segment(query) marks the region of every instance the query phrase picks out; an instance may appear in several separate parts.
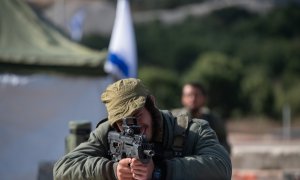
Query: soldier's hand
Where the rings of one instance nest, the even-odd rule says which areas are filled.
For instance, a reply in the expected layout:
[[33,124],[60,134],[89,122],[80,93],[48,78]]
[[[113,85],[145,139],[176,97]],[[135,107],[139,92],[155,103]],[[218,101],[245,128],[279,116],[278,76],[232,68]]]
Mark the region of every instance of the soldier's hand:
[[130,165],[132,174],[134,179],[141,180],[147,180],[152,178],[152,174],[154,169],[154,164],[152,160],[152,159],[146,164],[144,164],[137,159],[135,158],[133,158]]
[[131,180],[133,179],[133,175],[131,171],[130,164],[132,163],[132,159],[130,158],[123,158],[125,159],[121,159],[118,163],[117,168],[117,174],[118,180]]

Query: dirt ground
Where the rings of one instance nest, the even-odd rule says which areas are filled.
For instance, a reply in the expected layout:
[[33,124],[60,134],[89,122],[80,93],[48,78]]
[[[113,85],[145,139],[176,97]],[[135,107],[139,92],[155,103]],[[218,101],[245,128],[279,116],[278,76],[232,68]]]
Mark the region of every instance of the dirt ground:
[[[292,168],[288,164],[292,161],[287,159],[283,158],[282,162],[278,162],[279,157],[274,157],[273,154],[279,154],[286,153],[285,156],[289,156],[289,154],[294,154],[290,156],[298,159],[294,160],[300,162],[299,156],[300,152],[300,121],[292,121],[289,134],[284,133],[283,127],[283,123],[261,118],[248,118],[241,120],[230,120],[226,123],[228,134],[228,139],[232,147],[232,157],[233,169],[232,180],[300,180],[300,163],[293,163]],[[247,163],[242,161],[251,161],[251,158],[255,157],[256,152],[258,156],[264,153],[267,156],[266,161],[271,161],[268,163],[274,164],[278,163],[284,167],[283,163],[287,164],[287,168],[261,168],[263,161],[248,164],[246,168],[239,165]],[[250,157],[238,157],[242,154]],[[275,160],[271,160],[273,156]]]
[[289,137],[285,134],[282,122],[268,119],[264,118],[258,118],[252,117],[254,118],[235,119],[227,120],[226,125],[230,142],[233,144],[246,143],[250,143],[254,141],[261,142],[284,141],[288,140],[295,141],[300,141],[300,119],[293,119],[291,123],[290,132]]

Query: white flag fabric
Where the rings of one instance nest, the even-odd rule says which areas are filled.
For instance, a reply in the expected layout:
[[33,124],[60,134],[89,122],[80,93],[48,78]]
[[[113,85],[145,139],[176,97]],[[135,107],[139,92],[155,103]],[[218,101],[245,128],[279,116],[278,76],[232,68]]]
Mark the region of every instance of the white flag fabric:
[[106,72],[112,74],[115,78],[119,79],[131,77],[135,78],[137,75],[137,60],[136,45],[134,31],[131,14],[130,8],[128,0],[118,0],[115,20],[111,37],[108,52],[107,60],[105,64],[104,68]]

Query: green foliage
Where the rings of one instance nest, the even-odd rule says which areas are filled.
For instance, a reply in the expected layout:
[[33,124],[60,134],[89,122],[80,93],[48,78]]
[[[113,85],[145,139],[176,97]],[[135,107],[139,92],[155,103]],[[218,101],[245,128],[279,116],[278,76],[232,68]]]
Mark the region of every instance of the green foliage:
[[224,54],[216,52],[209,52],[211,53],[206,53],[199,57],[190,71],[186,73],[184,77],[184,81],[197,81],[201,82],[205,85],[208,92],[209,100],[209,106],[213,107],[217,111],[222,115],[226,117],[230,115],[231,111],[238,105],[237,103],[239,100],[237,95],[239,91],[239,83],[241,75],[241,65],[239,60],[229,57]]
[[[241,93],[245,101],[245,103],[249,109],[253,112],[257,114],[263,114],[272,115],[272,111],[274,107],[273,98],[272,83],[266,73],[262,68],[258,67],[251,67],[253,68],[249,68],[245,74],[244,78],[241,82]],[[250,112],[245,112],[248,113]]]
[[151,0],[145,1],[137,0],[133,0],[131,3],[134,9],[144,10],[155,9],[170,9],[178,7],[182,5],[184,5],[194,3],[199,3],[203,1],[204,0]]
[[[300,29],[299,21],[300,17],[299,6],[295,5],[296,6],[290,6],[287,8],[279,9],[274,11],[268,16],[266,18],[264,22],[268,24],[265,25],[266,33],[267,34],[271,36],[277,36],[289,38],[293,38],[299,35]],[[272,18],[272,20],[269,19]]]
[[226,8],[216,11],[212,12],[212,13],[209,18],[213,18],[221,24],[224,25],[229,25],[241,23],[245,20],[248,20],[256,16],[256,15],[242,8],[234,7],[228,7],[230,8]]
[[[289,85],[294,83],[294,79],[299,79],[300,67],[300,31],[299,27],[300,17],[300,8],[296,6],[291,7],[284,7],[275,10],[263,16],[247,12],[246,10],[237,8],[222,9],[202,18],[189,18],[182,23],[169,26],[156,22],[151,23],[137,27],[137,36],[139,43],[139,48],[143,53],[139,56],[141,66],[146,65],[153,65],[160,66],[164,68],[172,69],[181,74],[183,80],[197,80],[202,82],[207,86],[210,97],[209,105],[215,110],[219,111],[224,116],[230,115],[234,111],[242,112],[248,114],[257,114],[280,117],[281,108],[285,102],[289,102],[296,112],[293,114],[300,114],[295,98],[290,97],[295,96],[297,87]],[[282,95],[288,93],[288,97]],[[286,84],[284,91],[282,87]]]
[[[180,87],[183,81],[190,80],[200,81],[206,85],[210,96],[208,105],[223,115],[228,116],[235,112],[247,114],[266,115],[281,118],[281,110],[284,104],[290,104],[293,115],[300,115],[299,83],[300,71],[300,6],[282,6],[266,14],[262,15],[251,13],[244,9],[236,8],[230,8],[218,10],[206,16],[200,17],[189,17],[184,21],[177,24],[167,25],[158,21],[135,25],[137,42],[140,76],[152,89],[162,107],[168,109],[180,106]],[[107,47],[109,37],[102,38],[93,38],[85,42],[97,49]],[[172,2],[167,0],[159,2],[155,0],[142,3],[152,3],[152,7],[164,6],[172,7],[184,1],[177,0]]]
[[145,82],[145,84],[156,98],[156,103],[160,108],[164,109],[168,109],[178,107],[180,106],[180,102],[181,88],[179,83],[178,82],[178,75],[174,72],[173,71],[155,67],[144,67],[146,68],[141,68],[139,71],[139,75],[138,77]]

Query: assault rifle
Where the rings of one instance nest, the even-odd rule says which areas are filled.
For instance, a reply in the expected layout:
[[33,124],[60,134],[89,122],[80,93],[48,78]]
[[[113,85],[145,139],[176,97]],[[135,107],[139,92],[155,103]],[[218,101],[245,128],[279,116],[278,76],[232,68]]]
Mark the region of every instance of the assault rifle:
[[140,133],[140,126],[137,125],[137,121],[136,118],[132,117],[122,118],[123,123],[122,126],[123,127],[121,132],[111,131],[108,133],[109,153],[112,157],[113,160],[117,162],[124,158],[136,158],[140,160],[144,164],[148,163],[152,156],[154,156],[153,144],[147,142],[145,135],[141,134]]

